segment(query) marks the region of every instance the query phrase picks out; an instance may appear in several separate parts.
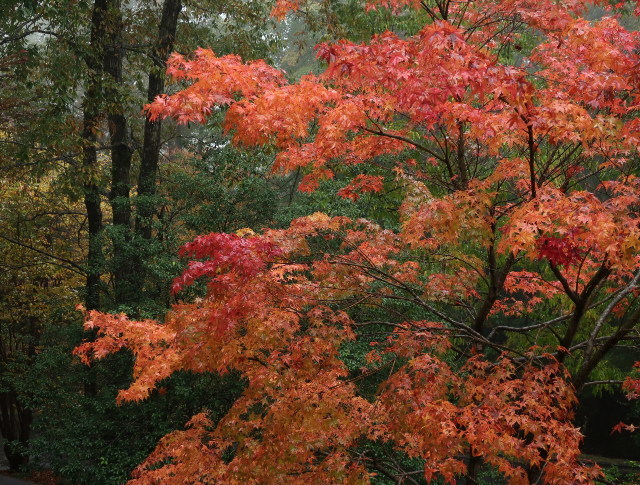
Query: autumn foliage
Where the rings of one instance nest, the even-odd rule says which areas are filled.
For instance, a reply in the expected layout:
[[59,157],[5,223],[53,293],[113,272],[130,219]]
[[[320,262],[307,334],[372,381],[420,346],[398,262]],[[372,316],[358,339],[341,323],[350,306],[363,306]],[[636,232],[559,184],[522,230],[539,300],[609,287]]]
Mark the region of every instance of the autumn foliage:
[[[136,356],[133,385],[119,394],[121,400],[142,400],[175,371],[239,373],[246,382],[246,391],[219,423],[211,423],[205,414],[195,416],[184,430],[167,435],[137,471],[132,483],[368,483],[376,475],[400,480],[418,470],[422,477],[474,483],[480,466],[494,467],[512,484],[540,483],[559,484],[594,483],[600,470],[579,460],[580,431],[572,424],[576,396],[619,345],[634,346],[639,320],[640,182],[636,176],[640,140],[638,35],[623,28],[614,14],[593,22],[583,19],[586,3],[518,0],[463,2],[376,1],[368,8],[423,9],[430,21],[416,36],[404,37],[387,32],[362,45],[345,41],[316,47],[327,71],[290,84],[282,73],[260,61],[250,63],[202,49],[189,59],[174,54],[167,73],[189,85],[174,95],[160,97],[148,107],[150,118],[172,117],[181,122],[203,122],[218,105],[227,107],[225,125],[238,146],[275,145],[274,172],[304,171],[300,190],[316,190],[324,180],[360,169],[338,194],[349,199],[399,188],[403,194],[399,230],[384,229],[373,222],[317,213],[294,221],[288,229],[201,236],[183,248],[183,256],[192,260],[172,288],[176,295],[199,279],[206,281],[206,296],[175,304],[163,322],[131,321],[124,316],[89,313],[86,324],[101,336],[76,350],[86,362],[126,347]],[[344,362],[343,349],[361,342],[370,349],[359,368]],[[278,2],[274,14],[281,16],[305,2]],[[377,392],[365,393],[359,382],[377,378]],[[633,396],[638,394],[637,379],[629,378],[623,387]],[[522,54],[506,56],[508,48]]]

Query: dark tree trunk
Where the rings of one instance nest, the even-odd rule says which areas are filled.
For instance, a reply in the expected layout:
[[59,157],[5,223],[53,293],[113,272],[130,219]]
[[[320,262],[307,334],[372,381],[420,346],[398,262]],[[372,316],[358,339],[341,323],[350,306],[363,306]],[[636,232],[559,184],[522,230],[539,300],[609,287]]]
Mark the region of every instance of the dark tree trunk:
[[108,124],[111,149],[111,185],[110,200],[113,217],[113,268],[116,303],[128,303],[134,301],[137,295],[132,281],[135,272],[130,260],[130,245],[131,241],[130,224],[131,217],[130,194],[130,177],[132,150],[129,142],[127,122],[122,99],[123,81],[122,15],[121,8],[121,0],[110,0],[108,15],[108,36],[104,54],[104,69],[108,77],[105,89],[105,97],[107,101]]
[[[83,152],[84,198],[87,211],[89,244],[87,259],[87,272],[85,302],[87,310],[99,309],[101,305],[101,278],[104,262],[102,240],[103,220],[100,191],[95,180],[99,169],[97,154],[98,135],[104,108],[102,100],[104,88],[103,83],[105,48],[105,42],[107,34],[107,16],[110,0],[95,0],[91,20],[91,32],[89,50],[85,58],[87,69],[87,86],[83,103]],[[84,394],[94,396],[98,393],[95,373],[91,366],[86,369],[84,379]],[[89,340],[95,338],[94,332],[87,332],[85,338]]]
[[32,419],[32,414],[30,410],[21,405],[14,390],[10,390],[5,392],[0,393],[0,429],[2,436],[7,442],[4,446],[4,452],[12,471],[18,471],[20,467],[27,464],[29,460],[27,449]]
[[[3,384],[4,391],[0,393],[0,433],[5,440],[4,452],[12,471],[18,471],[20,467],[27,464],[29,460],[28,447],[32,421],[32,412],[21,401],[19,396],[10,379],[9,380]],[[33,362],[40,339],[40,326],[37,318],[32,316],[26,321],[22,321],[20,327],[28,330],[28,343],[24,346],[4,347],[0,353],[3,365],[10,361],[13,354],[24,354],[30,363]]]
[[478,485],[477,477],[480,465],[481,465],[481,459],[473,455],[473,451],[471,448],[469,451],[469,457],[467,465],[467,474],[465,480],[465,485]]
[[86,57],[86,62],[88,70],[88,80],[83,105],[83,152],[84,200],[87,211],[89,244],[87,259],[87,272],[85,302],[87,310],[100,308],[100,279],[102,271],[103,259],[101,236],[103,223],[99,188],[95,180],[98,168],[97,159],[97,136],[101,113],[101,83],[102,74],[103,44],[105,36],[105,23],[107,8],[107,0],[96,0],[93,7],[89,52]]
[[[138,201],[136,227],[137,233],[145,239],[151,239],[153,218],[156,208],[156,204],[154,200],[161,139],[161,121],[152,122],[146,119],[144,130],[144,138],[138,184]],[[182,8],[182,0],[165,0],[156,43],[152,55],[154,62],[154,66],[149,74],[148,91],[147,100],[151,102],[164,91],[164,70],[169,54],[173,48],[179,15]]]

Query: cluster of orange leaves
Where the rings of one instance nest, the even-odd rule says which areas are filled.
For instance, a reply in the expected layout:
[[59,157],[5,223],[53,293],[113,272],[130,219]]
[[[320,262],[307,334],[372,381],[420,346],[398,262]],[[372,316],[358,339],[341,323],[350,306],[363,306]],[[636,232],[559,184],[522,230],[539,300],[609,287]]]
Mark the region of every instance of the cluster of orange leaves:
[[[184,477],[202,483],[334,483],[368,483],[374,473],[367,468],[367,458],[352,453],[363,439],[390,444],[410,456],[425,460],[425,477],[441,476],[450,484],[466,469],[461,457],[467,450],[499,469],[514,484],[527,484],[526,467],[546,464],[546,476],[557,483],[587,483],[600,472],[578,463],[580,432],[570,423],[575,398],[561,368],[550,356],[548,366],[518,368],[506,357],[493,363],[476,356],[456,370],[442,358],[450,346],[446,331],[440,323],[412,322],[400,326],[379,349],[378,359],[391,358],[399,362],[373,402],[360,397],[339,352],[342,344],[356,338],[350,316],[317,303],[319,299],[334,298],[373,286],[375,277],[364,275],[356,265],[375,264],[404,282],[415,277],[416,268],[393,258],[402,242],[396,235],[367,222],[316,214],[295,221],[290,228],[244,238],[215,234],[198,238],[184,250],[214,264],[206,274],[208,296],[191,303],[176,304],[163,323],[129,321],[125,316],[89,312],[86,327],[99,329],[100,339],[82,345],[75,351],[86,363],[126,346],[135,355],[134,382],[118,396],[118,400],[144,400],[161,380],[178,370],[226,372],[237,370],[248,383],[243,395],[216,426],[203,415],[194,416],[185,431],[177,431],[164,438],[150,457],[137,469],[134,484],[162,483]],[[289,262],[310,255],[310,240],[339,236],[344,250],[341,261],[327,257],[304,264]],[[193,264],[175,283],[181,287],[192,283]]]

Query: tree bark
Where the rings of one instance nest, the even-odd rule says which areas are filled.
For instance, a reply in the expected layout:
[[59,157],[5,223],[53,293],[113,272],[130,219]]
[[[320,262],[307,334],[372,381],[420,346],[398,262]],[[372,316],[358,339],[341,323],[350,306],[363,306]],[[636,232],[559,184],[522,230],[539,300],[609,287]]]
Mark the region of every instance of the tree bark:
[[[7,442],[4,446],[4,452],[12,471],[18,471],[20,467],[27,464],[29,460],[28,454],[26,451],[30,434],[30,430],[32,419],[32,414],[30,410],[25,408],[18,400],[17,393],[13,390],[8,390],[0,394],[0,429],[2,436]],[[18,448],[14,447],[17,443]]]
[[[23,404],[13,382],[18,376],[11,376],[3,384],[4,389],[0,394],[0,433],[6,441],[3,448],[11,471],[17,471],[29,462],[28,448],[31,428],[33,418],[32,411]],[[33,362],[40,339],[39,321],[32,316],[25,320],[21,321],[18,327],[27,329],[28,342],[23,346],[19,344],[9,344],[0,351],[3,367],[12,360],[14,355],[24,353],[30,364]]]
[[[91,24],[90,44],[85,60],[87,67],[87,86],[83,102],[83,155],[84,199],[87,212],[88,232],[87,276],[86,281],[85,302],[86,310],[101,309],[101,278],[104,262],[102,234],[103,228],[103,218],[100,191],[95,179],[99,169],[97,153],[98,136],[101,120],[104,113],[104,107],[102,99],[104,88],[103,82],[105,51],[105,42],[107,35],[107,19],[110,0],[95,0],[92,13]],[[96,375],[91,366],[84,371],[84,394],[94,397],[97,393]],[[85,333],[85,339],[91,340],[95,338],[95,333],[90,331]]]
[[122,39],[123,27],[121,7],[121,0],[110,0],[108,14],[108,37],[104,55],[104,70],[108,77],[105,89],[105,97],[107,101],[108,125],[111,150],[111,183],[110,200],[113,217],[113,269],[115,292],[115,304],[128,303],[135,300],[137,295],[132,281],[135,273],[130,257],[131,231],[130,178],[132,151],[128,134],[128,128],[122,99],[123,79],[123,56]]
[[[137,233],[145,239],[152,239],[152,224],[156,206],[154,199],[156,191],[156,182],[161,141],[161,120],[153,122],[146,118],[144,130],[144,137],[140,169],[138,181],[138,200],[136,226]],[[179,15],[182,8],[182,0],[165,0],[156,43],[151,55],[154,61],[154,66],[149,74],[147,100],[151,102],[164,91],[164,70],[169,54],[173,48]]]
[[102,90],[101,81],[103,68],[102,64],[106,24],[107,0],[95,0],[91,22],[91,31],[89,51],[85,59],[88,70],[88,77],[87,86],[83,103],[83,129],[82,134],[83,148],[84,201],[87,212],[89,248],[88,246],[85,303],[87,310],[100,308],[100,280],[102,272],[103,258],[101,235],[103,227],[103,220],[99,188],[95,180],[98,168],[97,157],[97,136],[102,109],[100,95]]

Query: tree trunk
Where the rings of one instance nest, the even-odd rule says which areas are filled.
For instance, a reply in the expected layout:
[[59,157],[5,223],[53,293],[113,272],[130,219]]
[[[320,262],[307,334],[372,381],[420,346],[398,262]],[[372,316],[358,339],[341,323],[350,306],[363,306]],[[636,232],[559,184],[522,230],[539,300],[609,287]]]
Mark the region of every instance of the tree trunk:
[[88,73],[87,87],[83,103],[83,164],[84,186],[84,200],[87,211],[89,248],[88,246],[85,304],[88,310],[100,308],[100,279],[102,271],[103,259],[101,236],[103,225],[99,188],[95,180],[98,168],[97,159],[97,136],[101,112],[101,95],[102,62],[104,49],[103,44],[105,36],[105,23],[107,8],[107,0],[96,0],[93,9],[89,52],[86,58]]
[[[0,433],[6,441],[4,445],[4,452],[12,471],[18,471],[22,466],[27,464],[29,460],[28,448],[32,421],[32,412],[21,401],[12,381],[3,383],[4,391],[0,393]],[[13,355],[24,352],[30,364],[33,362],[40,339],[40,332],[38,322],[35,317],[30,317],[19,327],[28,328],[29,340],[26,349],[15,346],[6,348],[2,350],[3,366],[12,359],[6,354]],[[16,379],[14,375],[10,380]]]
[[481,462],[480,458],[473,455],[473,450],[470,446],[469,452],[469,456],[467,466],[467,474],[465,480],[465,485],[478,485],[477,478],[478,473]]
[[[144,135],[141,163],[138,181],[138,199],[136,229],[137,233],[145,239],[152,239],[152,222],[156,207],[154,199],[161,140],[161,120],[151,122],[148,118],[145,122]],[[181,0],[165,0],[155,48],[151,54],[155,64],[149,74],[147,100],[151,102],[164,91],[164,70],[170,52],[173,48],[176,32],[178,19],[182,6]]]
[[18,401],[16,392],[13,389],[5,392],[0,393],[0,429],[2,436],[7,442],[4,446],[4,452],[12,471],[18,471],[20,467],[27,464],[29,460],[27,449],[32,419],[32,415],[31,411],[23,407]]
[[[102,242],[103,219],[101,207],[100,191],[95,179],[98,171],[97,145],[100,121],[103,113],[103,105],[102,101],[105,48],[109,0],[95,0],[92,13],[89,51],[85,58],[88,70],[87,88],[83,102],[83,155],[84,199],[87,212],[89,248],[88,246],[85,304],[87,310],[99,309],[101,305],[101,278],[104,262]],[[84,382],[84,394],[91,396],[97,395],[97,386],[95,373],[90,365],[85,371]],[[84,336],[88,340],[95,338],[95,333],[90,331]]]
[[122,33],[123,29],[121,6],[121,0],[110,0],[108,15],[109,34],[104,54],[104,69],[108,77],[105,89],[105,97],[107,101],[108,125],[111,150],[111,185],[110,200],[113,217],[113,268],[115,291],[115,304],[129,303],[135,300],[137,295],[132,280],[135,274],[130,255],[131,234],[130,229],[131,212],[130,199],[130,176],[132,152],[129,141],[127,122],[122,101],[123,63]]

